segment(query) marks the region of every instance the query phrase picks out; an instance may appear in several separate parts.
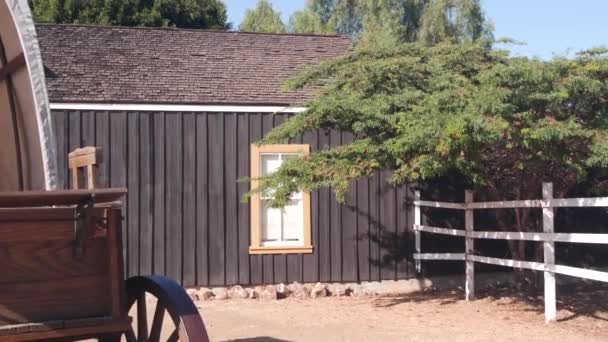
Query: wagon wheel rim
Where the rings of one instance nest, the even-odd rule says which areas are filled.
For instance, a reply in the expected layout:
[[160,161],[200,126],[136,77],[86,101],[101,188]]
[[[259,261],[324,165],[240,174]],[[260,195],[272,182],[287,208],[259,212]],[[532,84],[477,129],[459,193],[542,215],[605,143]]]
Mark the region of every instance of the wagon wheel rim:
[[[127,306],[129,310],[136,304],[137,312],[136,327],[128,331],[125,335],[127,342],[160,342],[163,331],[163,319],[168,315],[173,323],[169,329],[173,329],[166,341],[209,342],[208,336],[202,319],[196,307],[182,287],[172,280],[162,276],[153,275],[151,276],[140,276],[129,278],[126,283],[127,291]],[[156,298],[157,302],[152,318],[152,324],[148,327],[148,316],[146,294],[150,294]]]

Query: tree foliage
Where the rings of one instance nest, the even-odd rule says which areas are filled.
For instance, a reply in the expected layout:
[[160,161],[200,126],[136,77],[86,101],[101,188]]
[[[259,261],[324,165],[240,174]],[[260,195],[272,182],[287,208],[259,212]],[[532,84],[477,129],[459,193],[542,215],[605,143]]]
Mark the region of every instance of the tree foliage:
[[[480,43],[453,43],[443,42],[430,47],[420,43],[402,44],[383,49],[357,49],[350,55],[309,70],[287,84],[296,89],[308,86],[320,87],[320,95],[308,103],[306,111],[295,115],[269,133],[259,144],[282,143],[310,132],[336,130],[353,134],[353,143],[314,152],[310,155],[286,161],[274,174],[259,179],[257,191],[267,193],[268,205],[282,207],[296,190],[312,191],[331,186],[340,202],[354,179],[371,176],[376,171],[391,170],[393,183],[430,181],[449,175],[460,175],[487,200],[524,199],[537,198],[543,182],[553,182],[556,197],[563,197],[578,184],[607,190],[608,180],[608,50],[592,50],[581,53],[574,59],[558,58],[548,61],[524,58],[510,58],[507,51],[492,50]],[[495,212],[498,228],[503,230],[538,231],[542,221],[540,213],[529,208]],[[511,257],[518,260],[542,260],[542,244],[531,250],[524,241],[508,241]],[[537,289],[537,279],[520,270],[515,273],[517,284],[530,290]]]
[[335,34],[334,30],[326,23],[323,23],[322,18],[314,12],[308,8],[306,8],[295,12],[291,17],[290,15],[289,24],[289,31],[291,32],[305,34]]
[[198,28],[227,29],[231,26],[227,22],[226,6],[219,0],[29,0],[35,21],[48,23],[83,24],[133,26],[170,26],[184,28]]
[[350,55],[321,65],[306,72],[287,84],[296,89],[312,85],[321,87],[319,96],[307,104],[307,110],[294,116],[270,132],[259,144],[280,143],[318,129],[335,130],[352,133],[355,139],[349,144],[319,151],[307,156],[285,162],[277,172],[260,180],[258,190],[272,194],[269,205],[282,206],[296,190],[313,191],[322,187],[331,187],[341,200],[351,180],[369,176],[378,170],[393,170],[393,183],[430,180],[452,172],[459,172],[472,184],[498,199],[510,198],[521,199],[535,197],[543,181],[554,181],[558,197],[586,178],[590,171],[596,169],[605,170],[608,166],[608,54],[604,51],[590,51],[582,53],[575,59],[556,58],[550,61],[508,57],[508,53],[469,43],[441,43],[431,47],[412,43],[378,51],[358,49]]
[[482,10],[479,0],[309,0],[305,8],[294,13],[290,20],[290,30],[297,33],[325,33],[330,32],[347,35],[362,45],[380,47],[402,43],[419,41],[429,45],[444,41],[468,42],[483,40],[487,42],[492,41],[492,25],[486,19]]
[[437,0],[428,3],[419,17],[419,21],[420,25],[417,36],[420,41],[428,45],[435,44],[442,41],[451,40],[458,42],[468,42],[483,41],[487,43],[492,40],[492,25],[486,22],[479,0]]
[[281,33],[286,32],[286,27],[280,17],[280,13],[272,7],[272,4],[267,0],[258,0],[255,9],[248,9],[245,13],[243,20],[239,26],[240,31],[255,32],[260,32]]

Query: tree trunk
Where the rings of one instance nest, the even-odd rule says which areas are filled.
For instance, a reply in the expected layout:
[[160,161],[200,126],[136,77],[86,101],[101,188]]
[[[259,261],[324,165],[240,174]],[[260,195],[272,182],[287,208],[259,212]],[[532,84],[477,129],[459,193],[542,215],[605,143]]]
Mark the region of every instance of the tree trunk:
[[[513,279],[516,287],[519,291],[523,291],[532,296],[536,295],[539,287],[539,279],[535,271],[527,269],[517,268],[513,268]],[[524,261],[528,259],[526,251],[526,242],[518,240],[509,240],[508,242],[511,259]]]
[[[498,210],[497,215],[498,225],[501,230],[506,231],[517,231],[526,232],[535,231],[536,222],[532,216],[532,208],[518,208],[514,210],[514,214],[511,221],[504,213],[504,210]],[[540,285],[540,280],[535,273],[536,271],[518,268],[513,268],[513,277],[514,283],[518,290],[526,292],[528,295],[535,296]],[[507,240],[510,256],[514,260],[526,261],[530,260],[539,261],[538,257],[538,253],[542,251],[542,245],[536,243],[533,253],[528,253],[527,242],[522,240]]]

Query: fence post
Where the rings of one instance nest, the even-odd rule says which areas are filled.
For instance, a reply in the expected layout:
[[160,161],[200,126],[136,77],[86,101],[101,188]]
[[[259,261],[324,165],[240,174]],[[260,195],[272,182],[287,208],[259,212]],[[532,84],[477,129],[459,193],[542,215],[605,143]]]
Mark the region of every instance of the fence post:
[[[555,273],[547,271],[547,265],[555,265],[554,242],[548,241],[543,241],[544,253],[544,263],[545,267],[544,276],[544,290],[545,312],[545,318],[547,323],[556,320],[556,288]],[[553,183],[542,183],[542,189],[543,199],[544,201],[542,210],[543,216],[543,233],[554,233],[554,210],[548,200],[553,199]]]
[[474,298],[475,288],[474,279],[475,281],[474,262],[468,257],[474,253],[474,239],[469,235],[474,229],[474,220],[473,209],[469,208],[469,204],[473,202],[473,191],[469,190],[465,190],[465,203],[466,207],[465,212],[465,258],[466,268],[465,291],[466,300],[468,301]]
[[[415,202],[414,223],[417,226],[421,225],[421,208],[418,202]],[[415,249],[417,254],[421,253],[421,239],[419,230],[415,229]],[[416,258],[415,263],[416,272],[419,273],[421,272],[421,260]],[[415,201],[419,201],[420,201],[421,197],[420,191],[416,189],[415,194]]]

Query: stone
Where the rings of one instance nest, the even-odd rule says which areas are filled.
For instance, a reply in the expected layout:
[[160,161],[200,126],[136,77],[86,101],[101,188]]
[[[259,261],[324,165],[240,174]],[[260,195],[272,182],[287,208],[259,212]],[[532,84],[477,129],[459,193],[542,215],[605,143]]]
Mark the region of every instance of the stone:
[[373,290],[371,290],[361,285],[357,284],[350,286],[351,291],[350,296],[357,297],[369,297],[373,295]]
[[286,298],[290,296],[292,292],[290,288],[283,283],[280,283],[280,284],[276,286],[277,297],[278,299],[282,299]]
[[345,285],[339,284],[335,284],[329,287],[329,291],[331,294],[331,295],[339,297],[348,295],[347,294],[347,288]]
[[363,291],[364,290],[368,292],[366,293],[376,293],[387,292],[386,288],[389,286],[390,281],[378,282],[380,281],[372,281],[362,284]]
[[311,298],[313,298],[326,297],[328,293],[327,286],[324,284],[320,283],[316,283],[312,288],[310,294]]
[[255,299],[259,298],[259,292],[256,292],[255,289],[249,288],[246,289],[246,290],[248,293],[248,297],[251,299]]
[[214,297],[216,295],[210,289],[204,288],[200,288],[198,291],[198,296],[199,300],[208,300]]
[[257,286],[253,288],[253,290],[255,298],[262,298],[262,293],[264,293],[264,286]]
[[235,285],[230,289],[229,294],[230,298],[233,299],[245,299],[249,298],[249,294],[248,291],[241,286],[239,285]]
[[212,291],[214,295],[214,299],[219,300],[225,300],[229,298],[229,294],[227,290],[225,288],[221,287],[219,288],[214,288]]
[[357,290],[361,288],[361,285],[357,283],[350,283],[346,285],[350,293],[350,295],[353,295]]
[[264,287],[262,286],[257,286],[255,287],[254,287],[252,296],[250,297],[253,298],[261,298],[264,291]]
[[191,289],[186,289],[186,292],[193,302],[194,301],[198,301],[200,300],[199,295],[199,293],[197,289],[193,289],[189,288]]
[[274,300],[278,299],[277,292],[275,286],[269,285],[265,287],[264,288],[261,294],[260,298],[266,300]]
[[314,288],[315,284],[311,283],[306,283],[308,284],[303,284],[303,285],[308,291],[308,293],[311,293],[312,289]]
[[310,297],[310,289],[301,284],[297,283],[299,282],[294,282],[288,286],[290,291],[292,292],[292,296],[293,298],[302,299],[306,299]]

